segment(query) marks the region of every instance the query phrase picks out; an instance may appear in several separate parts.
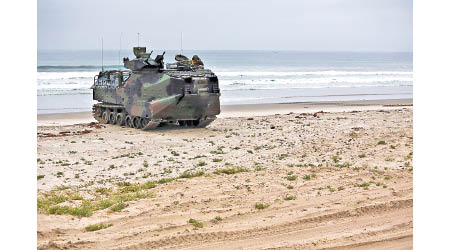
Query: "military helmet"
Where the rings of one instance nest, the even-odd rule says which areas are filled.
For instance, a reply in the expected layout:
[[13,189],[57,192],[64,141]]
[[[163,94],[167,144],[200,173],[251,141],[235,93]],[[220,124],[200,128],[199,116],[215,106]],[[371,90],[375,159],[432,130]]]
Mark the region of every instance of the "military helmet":
[[194,55],[192,59],[193,60],[199,60],[199,59],[198,55]]

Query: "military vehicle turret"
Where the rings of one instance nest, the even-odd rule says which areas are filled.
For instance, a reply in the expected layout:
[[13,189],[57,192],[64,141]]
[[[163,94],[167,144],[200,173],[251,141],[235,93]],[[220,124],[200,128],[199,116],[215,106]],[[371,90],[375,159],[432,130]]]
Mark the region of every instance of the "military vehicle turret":
[[152,59],[151,54],[146,52],[146,47],[134,47],[133,51],[136,58],[131,60],[123,58],[125,70],[116,70],[102,71],[94,77],[93,92],[93,99],[99,102],[93,105],[93,117],[101,123],[113,124],[146,130],[169,124],[178,126],[205,127],[213,121],[220,112],[220,90],[217,76],[210,69],[204,69],[203,63],[197,55],[191,60],[182,55],[175,56],[176,63],[164,64],[164,53]]

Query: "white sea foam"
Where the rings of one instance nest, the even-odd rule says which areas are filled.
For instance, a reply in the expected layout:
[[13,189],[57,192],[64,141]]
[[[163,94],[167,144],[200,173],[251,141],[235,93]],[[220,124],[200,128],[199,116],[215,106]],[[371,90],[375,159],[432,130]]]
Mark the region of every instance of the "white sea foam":
[[271,72],[267,71],[260,72],[254,71],[245,71],[241,72],[237,71],[231,71],[225,72],[215,71],[216,75],[220,76],[231,77],[254,76],[262,77],[277,76],[284,76],[282,77],[289,76],[332,76],[353,75],[357,75],[361,76],[368,75],[411,75],[412,77],[412,72],[404,71],[305,71],[301,72],[289,71],[275,71]]
[[[219,78],[220,88],[225,91],[267,89],[312,88],[351,87],[395,86],[411,86],[413,78],[412,72],[400,71],[312,71],[290,72],[250,71],[241,72],[232,71],[226,72],[215,72]],[[90,93],[90,87],[92,87],[94,76],[99,73],[92,71],[84,71],[78,72],[37,72],[37,89],[38,95],[71,94],[82,93]]]
[[68,79],[73,78],[88,77],[92,79],[93,79],[94,76],[98,74],[98,72],[96,71],[76,71],[72,72],[37,72],[37,78],[38,80],[51,79]]

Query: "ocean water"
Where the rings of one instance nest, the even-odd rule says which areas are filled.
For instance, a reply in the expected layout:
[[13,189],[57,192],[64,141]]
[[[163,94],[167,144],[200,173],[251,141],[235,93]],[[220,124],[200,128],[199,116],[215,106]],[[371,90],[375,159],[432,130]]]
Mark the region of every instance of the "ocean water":
[[[387,52],[312,52],[290,51],[192,51],[186,50],[182,53],[191,58],[195,54],[199,55],[207,68],[213,70],[219,78],[219,84],[222,92],[221,101],[222,105],[241,104],[296,102],[362,100],[412,98],[413,84],[413,54],[408,52],[395,53]],[[101,51],[93,50],[89,51],[38,51],[37,76],[38,114],[51,113],[90,111],[93,103],[91,86],[95,75],[100,71],[102,66]],[[119,58],[119,51],[104,50],[103,63],[105,69],[123,69],[121,57],[134,58],[131,50],[122,50]],[[174,57],[180,51],[166,51],[165,62],[174,62]],[[163,51],[155,51],[152,55],[159,54]]]

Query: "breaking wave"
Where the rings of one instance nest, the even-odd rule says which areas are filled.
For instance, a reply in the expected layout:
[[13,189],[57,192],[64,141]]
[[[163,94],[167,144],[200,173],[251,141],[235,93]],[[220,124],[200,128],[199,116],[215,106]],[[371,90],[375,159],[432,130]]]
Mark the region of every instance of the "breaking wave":
[[[68,65],[70,66],[58,65],[45,65],[41,66],[37,66],[37,68],[38,72],[53,71],[95,71],[97,72],[101,70],[103,66],[85,65],[74,66]],[[103,67],[105,69],[116,69],[120,68],[123,69],[123,65],[106,65],[104,66]]]
[[[392,86],[412,86],[413,80],[413,72],[401,71],[303,71],[293,72],[289,71],[281,72],[259,71],[246,71],[244,72],[232,71],[219,72],[215,72],[219,79],[220,88],[224,91],[253,90],[288,89],[309,88],[331,88],[340,87],[344,88],[359,87]],[[38,95],[86,94],[91,92],[90,87],[92,86],[94,77],[99,72],[94,70],[88,71],[71,70],[73,71],[37,71],[37,89]],[[69,67],[76,67],[80,68],[80,66],[51,66],[60,69],[72,69]],[[93,69],[98,68],[97,66],[84,66],[84,69]],[[43,67],[51,67],[49,66],[40,66]]]

